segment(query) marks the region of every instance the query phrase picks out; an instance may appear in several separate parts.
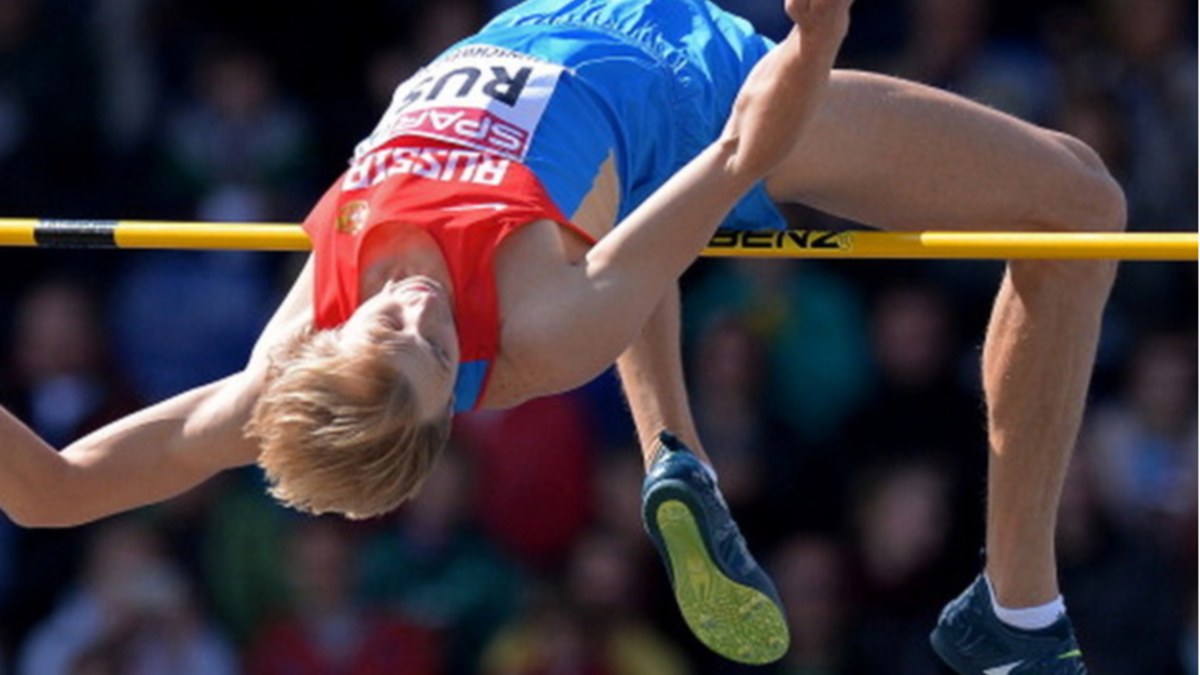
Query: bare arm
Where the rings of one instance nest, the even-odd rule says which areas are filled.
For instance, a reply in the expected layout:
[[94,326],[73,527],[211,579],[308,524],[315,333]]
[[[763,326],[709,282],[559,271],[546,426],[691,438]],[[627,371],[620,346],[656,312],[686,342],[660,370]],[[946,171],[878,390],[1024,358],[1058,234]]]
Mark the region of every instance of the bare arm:
[[617,360],[622,386],[634,420],[645,462],[649,467],[659,431],[670,430],[697,452],[703,452],[689,404],[682,363],[680,328],[680,305],[678,288],[674,285],[661,300],[640,334]]
[[538,375],[534,393],[542,394],[578,386],[603,370],[637,337],[661,299],[707,243],[716,227],[739,199],[781,161],[800,136],[817,107],[829,78],[829,73],[847,27],[849,0],[798,0],[788,6],[790,15],[805,21],[757,65],[741,89],[730,120],[720,138],[701,153],[588,252],[582,264],[563,268],[560,278],[545,280],[539,293],[520,309],[527,310],[512,318],[529,337],[516,342],[527,347],[512,356]]
[[264,381],[272,348],[289,337],[311,320],[312,263],[311,258],[258,340],[246,369],[238,373],[179,395],[107,425],[58,452],[7,411],[0,407],[0,508],[16,522],[29,526],[71,526],[167,499],[193,487],[222,470],[255,462],[259,447],[242,433]]
[[57,452],[6,410],[0,409],[0,508],[16,522],[28,526],[71,526],[165,499],[193,487],[223,469],[254,462],[258,449],[243,436],[242,429],[257,393],[259,378],[246,371],[182,394],[103,427]]

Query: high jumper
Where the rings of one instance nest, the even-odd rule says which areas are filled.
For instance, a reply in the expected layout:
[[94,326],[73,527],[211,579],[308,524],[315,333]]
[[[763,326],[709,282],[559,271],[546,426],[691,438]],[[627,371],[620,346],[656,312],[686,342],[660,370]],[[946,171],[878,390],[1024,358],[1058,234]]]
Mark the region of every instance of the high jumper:
[[[399,86],[391,106],[305,222],[315,252],[266,328],[243,370],[113,423],[57,452],[6,411],[0,417],[0,508],[25,526],[67,526],[169,498],[230,467],[260,463],[277,498],[299,509],[365,517],[389,511],[416,493],[445,443],[454,410],[503,407],[582,385],[616,361],[631,408],[648,472],[643,491],[646,526],[665,559],[684,618],[703,643],[732,659],[759,664],[782,656],[789,637],[772,583],[752,559],[722,500],[687,404],[680,355],[677,280],[719,227],[783,227],[772,202],[800,202],[882,229],[1117,232],[1124,228],[1124,197],[1093,151],[1074,138],[1032,125],[942,91],[887,76],[832,68],[849,24],[850,0],[785,0],[794,28],[778,46],[753,32],[746,22],[702,0],[530,0],[500,15]],[[1115,262],[1014,260],[1007,267],[986,334],[982,363],[990,446],[985,570],[947,609],[932,634],[936,651],[961,675],[1080,674],[1085,669],[1058,590],[1052,535],[1064,476],[1081,418]]]

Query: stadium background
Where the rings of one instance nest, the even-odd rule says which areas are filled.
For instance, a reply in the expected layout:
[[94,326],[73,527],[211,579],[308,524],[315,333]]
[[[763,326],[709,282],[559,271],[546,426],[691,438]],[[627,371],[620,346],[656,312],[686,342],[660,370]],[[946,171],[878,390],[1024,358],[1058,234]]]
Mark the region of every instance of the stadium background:
[[[741,669],[709,655],[686,633],[638,520],[639,460],[614,378],[607,376],[577,392],[462,420],[449,454],[419,502],[388,518],[357,524],[298,517],[271,504],[254,469],[230,473],[162,506],[71,530],[18,530],[0,516],[0,672],[14,675],[471,673],[605,675],[761,672],[818,675],[941,673],[924,639],[938,611],[978,570],[985,454],[976,369],[981,331],[1001,266],[974,262],[705,262],[685,278],[687,363],[695,410],[725,491],[755,550],[773,571],[794,623],[792,653],[771,669]],[[360,0],[342,5],[308,0],[0,0],[0,214],[7,216],[299,221],[376,119],[396,82],[499,8],[479,0]],[[1196,674],[1197,409],[1196,264],[1125,264],[1110,308],[1085,430],[1066,492],[1059,537],[1064,589],[1094,675]],[[1132,230],[1190,230],[1197,221],[1196,5],[1182,0],[859,0],[842,63],[931,82],[1085,139],[1100,151],[1128,192]],[[232,252],[53,252],[0,250],[0,400],[52,442],[61,445],[105,420],[237,369],[300,260],[297,256]],[[787,29],[776,0],[725,0],[772,36]],[[836,225],[825,215],[796,209],[797,225]]]

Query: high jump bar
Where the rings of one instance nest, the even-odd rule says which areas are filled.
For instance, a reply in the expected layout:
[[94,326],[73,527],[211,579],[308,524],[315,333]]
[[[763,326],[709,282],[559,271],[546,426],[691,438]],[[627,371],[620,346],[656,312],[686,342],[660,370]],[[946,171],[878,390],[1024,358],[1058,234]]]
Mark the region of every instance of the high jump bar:
[[[1080,233],[920,231],[904,232],[800,230],[764,231],[718,230],[702,255],[710,257],[800,258],[979,259],[1099,259],[1165,261],[1196,261],[1200,250],[1198,232]],[[0,246],[53,248],[118,249],[193,249],[278,251],[303,251],[311,248],[308,237],[298,225],[275,223],[229,223],[172,221],[11,219],[0,217]]]

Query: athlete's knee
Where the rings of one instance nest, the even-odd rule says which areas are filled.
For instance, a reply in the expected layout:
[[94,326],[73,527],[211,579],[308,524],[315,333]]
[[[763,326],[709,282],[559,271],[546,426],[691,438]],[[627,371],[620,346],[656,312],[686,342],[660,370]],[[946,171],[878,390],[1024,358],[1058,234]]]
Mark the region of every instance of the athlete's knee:
[[1110,172],[1097,152],[1084,142],[1072,136],[1058,132],[1051,132],[1058,144],[1073,156],[1076,162],[1074,179],[1070,196],[1066,195],[1073,203],[1081,205],[1081,209],[1070,218],[1054,224],[1054,229],[1099,232],[1119,232],[1125,230],[1127,217],[1126,199],[1122,188]]
[[[1061,187],[1061,192],[1053,204],[1043,204],[1041,213],[1034,220],[1047,231],[1087,232],[1122,232],[1126,226],[1126,204],[1124,192],[1095,151],[1081,140],[1060,132],[1047,132],[1072,158],[1069,178]],[[1027,260],[1010,262],[1010,269],[1018,285],[1030,293],[1047,293],[1053,295],[1069,295],[1080,308],[1094,305],[1102,306],[1111,290],[1117,271],[1117,262],[1109,260]]]

